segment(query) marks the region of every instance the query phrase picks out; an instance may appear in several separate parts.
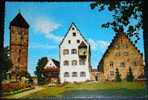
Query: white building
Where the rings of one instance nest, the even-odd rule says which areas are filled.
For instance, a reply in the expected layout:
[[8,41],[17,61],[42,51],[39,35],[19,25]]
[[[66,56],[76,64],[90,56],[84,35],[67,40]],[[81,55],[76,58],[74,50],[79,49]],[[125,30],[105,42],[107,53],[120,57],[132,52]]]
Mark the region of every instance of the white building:
[[74,23],[72,23],[69,29],[59,46],[60,50],[60,81],[61,83],[68,82],[81,82],[85,81],[90,80],[90,74],[91,69],[90,64],[90,46],[88,42],[86,41],[82,35],[79,30]]

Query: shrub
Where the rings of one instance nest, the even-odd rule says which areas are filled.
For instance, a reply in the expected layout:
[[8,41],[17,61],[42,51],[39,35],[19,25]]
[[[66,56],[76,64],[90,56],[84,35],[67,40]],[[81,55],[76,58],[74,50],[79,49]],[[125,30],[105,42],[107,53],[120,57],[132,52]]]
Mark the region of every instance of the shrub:
[[115,81],[117,82],[121,82],[121,80],[120,76],[121,76],[119,72],[118,67],[116,70]]
[[132,71],[131,67],[129,67],[129,71],[126,77],[126,80],[129,82],[133,82],[134,77]]

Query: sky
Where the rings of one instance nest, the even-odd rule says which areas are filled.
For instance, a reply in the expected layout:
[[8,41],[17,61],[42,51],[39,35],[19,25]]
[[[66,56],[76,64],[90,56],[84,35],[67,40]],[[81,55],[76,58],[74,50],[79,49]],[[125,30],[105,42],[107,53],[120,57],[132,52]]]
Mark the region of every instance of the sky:
[[[115,35],[114,31],[111,28],[107,29],[101,28],[101,25],[106,22],[112,20],[112,13],[107,10],[100,12],[99,13],[97,9],[93,10],[90,9],[90,2],[59,2],[61,3],[55,2],[47,2],[41,3],[29,2],[22,3],[24,2],[8,2],[6,3],[5,16],[5,29],[4,42],[4,46],[9,46],[10,41],[10,36],[9,25],[10,23],[16,15],[20,12],[24,17],[30,26],[29,31],[29,38],[28,59],[28,70],[31,75],[34,75],[34,72],[38,61],[41,57],[45,57],[52,58],[58,60],[59,60],[59,45],[64,36],[67,32],[72,22],[74,22],[80,31],[81,33],[90,44],[91,46],[91,64],[93,68],[97,68],[97,66],[106,49],[112,40]],[[140,50],[142,53],[144,52],[143,47],[143,40],[142,35],[141,33],[141,38],[142,38],[136,45]]]

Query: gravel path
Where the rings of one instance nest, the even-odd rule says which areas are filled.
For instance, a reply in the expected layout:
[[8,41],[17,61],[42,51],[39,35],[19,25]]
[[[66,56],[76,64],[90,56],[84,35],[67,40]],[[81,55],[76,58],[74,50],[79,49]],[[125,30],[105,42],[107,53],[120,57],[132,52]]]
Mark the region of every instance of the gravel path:
[[9,95],[11,96],[5,97],[10,99],[13,98],[20,98],[26,96],[30,94],[41,90],[45,88],[38,86],[36,86],[35,89],[34,89],[20,93],[13,95]]

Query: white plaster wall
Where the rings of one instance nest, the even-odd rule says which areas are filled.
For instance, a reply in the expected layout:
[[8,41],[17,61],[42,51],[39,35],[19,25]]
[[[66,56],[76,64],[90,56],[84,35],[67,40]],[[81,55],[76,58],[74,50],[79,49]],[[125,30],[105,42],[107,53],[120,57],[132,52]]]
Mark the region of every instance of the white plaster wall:
[[[89,44],[86,43],[86,42],[80,34],[79,32],[74,25],[72,24],[70,29],[62,44],[60,46],[60,82],[63,83],[64,81],[69,82],[81,82],[83,81],[90,80],[90,70],[89,65],[90,67],[89,57],[88,59],[89,55]],[[86,60],[85,65],[79,65],[78,47],[80,45],[81,41],[85,41],[84,42],[87,46],[87,56]],[[69,54],[67,55],[63,55],[63,49],[69,49]],[[71,49],[77,49],[77,54],[71,54]],[[80,77],[80,72],[82,72],[82,71],[86,73],[86,77]],[[63,63],[66,59],[67,60],[69,61],[69,65],[67,66],[63,65]],[[72,60],[77,60],[77,65],[73,66],[75,65],[72,65]],[[64,77],[64,73],[66,72],[69,72],[70,76],[68,77]],[[77,72],[77,77],[72,77],[72,72]],[[71,33],[76,32],[76,36],[72,36],[74,35]],[[68,40],[71,40],[71,44],[68,43]],[[78,38],[80,41],[80,43],[77,43]],[[74,26],[75,30],[72,30],[72,26],[73,28]]]

